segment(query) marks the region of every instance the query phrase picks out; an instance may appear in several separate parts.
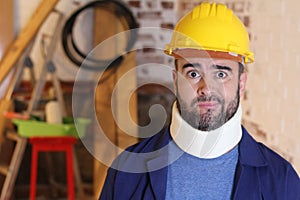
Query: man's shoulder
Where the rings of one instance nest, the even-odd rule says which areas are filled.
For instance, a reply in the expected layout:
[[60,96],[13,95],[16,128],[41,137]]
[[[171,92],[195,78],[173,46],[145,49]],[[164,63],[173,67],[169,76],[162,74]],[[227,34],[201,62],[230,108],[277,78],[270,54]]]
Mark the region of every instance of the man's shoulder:
[[[262,142],[258,142],[249,135],[248,131],[244,132],[244,137],[248,137],[246,138],[248,144],[250,145],[246,147],[247,148],[251,147],[252,148],[247,150],[252,152],[247,153],[247,157],[255,157],[253,160],[258,161],[256,160],[260,159],[259,164],[257,167],[261,166],[263,171],[268,170],[273,175],[278,177],[276,178],[280,178],[277,176],[283,175],[292,174],[298,177],[291,163],[278,153],[263,143]],[[253,159],[251,158],[248,160]],[[245,147],[244,150],[245,151]]]
[[[247,169],[255,169],[255,172],[259,178],[259,182],[262,186],[263,190],[263,194],[267,199],[271,199],[275,196],[277,197],[281,197],[284,199],[299,199],[300,195],[299,193],[300,189],[300,185],[299,176],[295,170],[290,162],[284,158],[278,153],[273,150],[261,142],[256,141],[246,132],[244,132],[244,146],[242,151],[244,152],[244,161],[250,166],[255,167]],[[245,153],[249,147],[247,155]]]
[[244,150],[248,151],[247,155],[249,155],[262,158],[261,159],[260,162],[265,162],[265,164],[275,164],[273,163],[281,164],[285,165],[290,163],[279,154],[273,150],[261,141],[256,141],[246,129],[244,129],[243,134],[243,140],[242,138],[244,145]]
[[165,128],[164,128],[159,132],[147,138],[142,139],[141,141],[133,145],[128,147],[125,151],[137,153],[146,153],[158,150],[164,146],[168,144],[170,138],[169,133],[169,128],[167,127]]
[[114,170],[132,173],[143,173],[149,171],[149,167],[148,165],[149,161],[157,158],[161,158],[163,159],[167,158],[167,148],[165,148],[169,141],[170,137],[169,133],[168,128],[165,128],[158,133],[148,138],[147,138],[140,142],[131,146],[126,149],[116,158],[111,166]]

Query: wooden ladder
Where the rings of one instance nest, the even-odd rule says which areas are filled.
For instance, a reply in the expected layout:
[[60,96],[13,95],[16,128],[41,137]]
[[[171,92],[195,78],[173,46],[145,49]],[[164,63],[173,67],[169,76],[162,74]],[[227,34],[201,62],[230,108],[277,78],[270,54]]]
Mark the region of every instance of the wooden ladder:
[[[0,200],[10,200],[14,185],[19,169],[27,143],[27,139],[19,136],[17,132],[11,130],[7,130],[3,123],[3,129],[2,140],[1,144],[4,144],[5,139],[11,141],[9,142],[15,143],[11,158],[9,164],[5,163],[0,165],[0,174],[4,175],[5,177],[0,197]],[[21,57],[19,60],[13,75],[11,78],[9,85],[4,98],[1,103],[1,121],[4,122],[6,121],[4,114],[7,111],[9,111],[12,105],[11,97],[15,86],[22,74],[26,57],[29,53],[32,48],[32,42],[26,49],[25,53]]]
[[[59,0],[43,0],[29,21],[26,27],[21,32],[16,40],[15,40],[6,53],[0,63],[0,85],[10,72],[14,74],[10,82],[4,98],[0,101],[0,149],[3,141],[7,140],[14,141],[15,145],[9,165],[0,165],[0,174],[4,175],[5,177],[3,185],[1,192],[0,200],[7,200],[11,199],[11,197],[15,182],[27,144],[27,138],[21,138],[17,133],[13,132],[6,132],[6,128],[7,124],[4,115],[5,112],[9,110],[12,104],[12,100],[11,99],[13,91],[22,71],[24,64],[25,59],[32,46],[33,40],[44,21],[54,8]],[[16,63],[18,65],[15,67]]]

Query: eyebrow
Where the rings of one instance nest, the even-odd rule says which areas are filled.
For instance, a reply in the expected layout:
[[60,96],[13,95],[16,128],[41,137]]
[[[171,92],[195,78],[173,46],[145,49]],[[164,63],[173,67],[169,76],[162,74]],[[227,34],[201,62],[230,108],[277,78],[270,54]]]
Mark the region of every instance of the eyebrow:
[[[232,71],[232,68],[224,65],[212,65],[211,67],[215,69],[223,70]],[[183,65],[182,69],[190,67],[194,67],[194,68],[198,67],[200,68],[202,67],[201,64],[197,63],[187,63]]]
[[197,63],[187,63],[183,65],[182,69],[190,67],[195,67],[193,68],[200,67],[201,67],[201,64]]
[[213,68],[217,69],[226,70],[231,72],[232,70],[232,68],[227,66],[219,65],[212,65]]

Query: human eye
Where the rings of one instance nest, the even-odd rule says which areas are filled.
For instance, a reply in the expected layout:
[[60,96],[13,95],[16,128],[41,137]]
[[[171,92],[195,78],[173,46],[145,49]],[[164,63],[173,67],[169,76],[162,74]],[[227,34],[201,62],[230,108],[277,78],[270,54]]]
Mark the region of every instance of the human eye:
[[196,79],[200,77],[200,76],[199,72],[195,70],[192,70],[187,72],[187,77],[192,79]]
[[216,78],[221,79],[225,79],[228,75],[226,72],[222,71],[218,71],[216,74]]

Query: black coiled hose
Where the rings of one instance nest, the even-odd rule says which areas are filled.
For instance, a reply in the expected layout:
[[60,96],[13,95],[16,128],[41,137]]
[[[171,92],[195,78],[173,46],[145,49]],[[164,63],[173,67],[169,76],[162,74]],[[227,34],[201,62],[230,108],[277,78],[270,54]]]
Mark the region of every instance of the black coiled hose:
[[[102,70],[106,68],[116,67],[120,65],[123,60],[123,55],[116,56],[113,60],[99,60],[90,58],[83,52],[79,49],[74,40],[73,33],[73,28],[77,18],[79,14],[89,8],[95,7],[99,7],[106,10],[110,12],[120,19],[125,19],[124,28],[126,30],[131,30],[129,38],[127,42],[126,51],[127,52],[131,50],[136,40],[137,36],[137,32],[136,28],[138,27],[137,23],[130,9],[119,1],[115,0],[103,0],[101,1],[94,1],[87,4],[77,10],[68,18],[62,31],[62,45],[65,52],[67,56],[76,66],[84,68],[90,70]],[[82,62],[86,59],[86,60],[90,62]],[[122,23],[124,20],[121,20]]]

